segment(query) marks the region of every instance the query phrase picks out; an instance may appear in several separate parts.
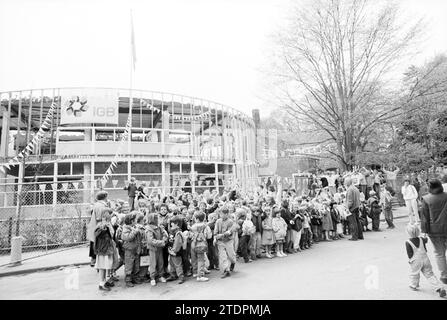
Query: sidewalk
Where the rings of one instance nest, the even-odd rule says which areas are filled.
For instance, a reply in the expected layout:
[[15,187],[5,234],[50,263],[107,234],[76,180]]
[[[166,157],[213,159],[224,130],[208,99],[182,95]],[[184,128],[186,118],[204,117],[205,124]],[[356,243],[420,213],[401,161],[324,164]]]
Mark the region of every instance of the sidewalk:
[[[90,259],[88,255],[88,246],[86,245],[81,247],[70,249],[63,251],[57,252],[32,259],[23,261],[21,265],[15,266],[6,266],[0,267],[0,277],[24,274],[35,272],[44,271],[61,268],[63,267],[77,265],[90,265]],[[408,217],[407,212],[405,207],[398,207],[393,209],[394,218],[399,219]],[[5,255],[0,257],[0,265],[2,265],[10,262],[10,255]],[[27,254],[23,253],[23,259],[27,258]],[[386,220],[382,219],[380,220],[383,222]]]
[[[0,277],[24,274],[35,272],[44,271],[61,268],[62,267],[77,265],[90,265],[89,251],[88,246],[84,245],[85,246],[60,251],[23,261],[20,265],[14,266],[9,265],[0,267]],[[10,262],[10,255],[2,255],[0,258],[0,266]],[[30,256],[25,253],[22,256],[23,260]]]

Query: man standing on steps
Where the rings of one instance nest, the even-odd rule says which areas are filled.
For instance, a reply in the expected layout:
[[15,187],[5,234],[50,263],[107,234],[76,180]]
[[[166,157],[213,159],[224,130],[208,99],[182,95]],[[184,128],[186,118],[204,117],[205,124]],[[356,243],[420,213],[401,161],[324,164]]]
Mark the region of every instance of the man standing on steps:
[[347,218],[349,223],[349,227],[351,232],[352,237],[349,240],[355,241],[360,239],[360,241],[364,239],[363,235],[362,226],[359,218],[360,196],[360,191],[354,186],[350,177],[345,179],[345,184],[347,188],[346,195],[346,203],[350,214]]

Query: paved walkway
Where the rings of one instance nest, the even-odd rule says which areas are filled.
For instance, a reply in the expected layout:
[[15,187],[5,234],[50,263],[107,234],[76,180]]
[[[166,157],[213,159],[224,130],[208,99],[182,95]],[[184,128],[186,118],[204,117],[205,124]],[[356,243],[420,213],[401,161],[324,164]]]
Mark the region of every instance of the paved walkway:
[[[60,251],[23,261],[21,265],[15,266],[4,266],[0,267],[0,277],[48,270],[70,265],[85,265],[89,264],[90,260],[88,256],[88,247],[86,245],[81,247],[68,249]],[[395,218],[407,217],[405,207],[401,207],[393,210]],[[2,255],[0,258],[0,266],[10,262],[10,255]],[[28,257],[35,257],[39,254],[35,252],[31,253],[24,253],[22,257],[25,259]],[[46,253],[43,250],[40,254]]]
[[[39,271],[43,271],[70,265],[82,265],[89,264],[90,260],[88,253],[88,245],[84,245],[80,247],[66,249],[62,251],[58,251],[45,255],[37,257],[40,254],[45,254],[44,250],[39,253],[34,252],[32,253],[26,253],[22,255],[22,259],[32,258],[28,260],[24,260],[20,265],[14,266],[4,266],[0,267],[0,277],[12,275],[21,274]],[[0,266],[10,262],[10,255],[2,255],[0,258]]]

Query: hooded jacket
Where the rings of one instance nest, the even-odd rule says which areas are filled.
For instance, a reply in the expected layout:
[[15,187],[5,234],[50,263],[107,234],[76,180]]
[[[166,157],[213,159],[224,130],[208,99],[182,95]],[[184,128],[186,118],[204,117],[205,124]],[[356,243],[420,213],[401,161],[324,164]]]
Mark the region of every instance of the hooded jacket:
[[263,214],[259,211],[258,210],[258,214],[252,213],[252,217],[251,218],[252,222],[254,225],[256,229],[256,232],[258,232],[262,233],[263,228],[262,227]]
[[123,249],[131,251],[136,254],[140,254],[141,250],[141,235],[140,231],[136,228],[129,225],[124,225],[122,231],[121,238],[123,241]]
[[159,248],[163,248],[165,245],[167,241],[168,237],[167,232],[164,230],[159,226],[155,224],[155,213],[150,213],[148,216],[148,225],[146,229],[146,232],[147,246],[150,251],[155,251]]

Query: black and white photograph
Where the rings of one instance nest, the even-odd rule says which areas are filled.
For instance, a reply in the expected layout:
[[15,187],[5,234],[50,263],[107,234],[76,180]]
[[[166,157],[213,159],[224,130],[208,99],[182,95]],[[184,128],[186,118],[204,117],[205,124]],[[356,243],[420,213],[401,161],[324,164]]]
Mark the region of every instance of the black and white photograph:
[[[267,318],[278,312],[274,301],[331,300],[446,300],[447,276],[447,1],[439,0],[83,0],[0,0],[0,300],[127,300],[146,300],[155,311],[157,303],[172,302],[162,311],[168,316],[209,318],[216,315]],[[334,309],[333,317],[343,316],[340,308]],[[214,301],[211,307],[201,301]]]

